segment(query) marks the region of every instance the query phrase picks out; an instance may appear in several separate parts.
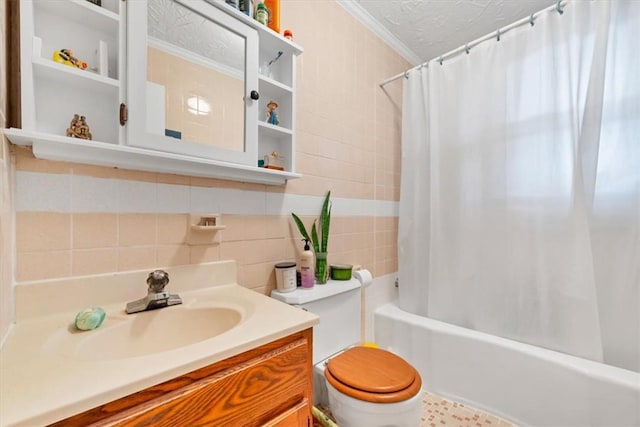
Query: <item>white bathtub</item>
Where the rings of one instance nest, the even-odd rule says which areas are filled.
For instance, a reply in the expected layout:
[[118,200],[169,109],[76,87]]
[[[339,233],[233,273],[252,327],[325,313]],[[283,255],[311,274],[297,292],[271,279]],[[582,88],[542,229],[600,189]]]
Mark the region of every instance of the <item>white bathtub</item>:
[[456,326],[404,312],[393,304],[387,304],[375,310],[375,337],[378,344],[400,355],[416,367],[422,376],[424,389],[487,411],[523,426],[616,426],[640,426],[640,373],[633,372]]

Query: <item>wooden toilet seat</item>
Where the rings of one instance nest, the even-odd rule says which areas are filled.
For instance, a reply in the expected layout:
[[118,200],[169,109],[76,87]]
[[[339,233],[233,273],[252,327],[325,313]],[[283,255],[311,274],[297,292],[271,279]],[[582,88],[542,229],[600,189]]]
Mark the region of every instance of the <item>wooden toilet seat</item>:
[[354,347],[329,360],[325,372],[325,377],[332,386],[342,393],[359,400],[375,403],[393,403],[408,400],[420,392],[421,388],[421,377],[414,367],[398,356],[385,350],[367,347]]

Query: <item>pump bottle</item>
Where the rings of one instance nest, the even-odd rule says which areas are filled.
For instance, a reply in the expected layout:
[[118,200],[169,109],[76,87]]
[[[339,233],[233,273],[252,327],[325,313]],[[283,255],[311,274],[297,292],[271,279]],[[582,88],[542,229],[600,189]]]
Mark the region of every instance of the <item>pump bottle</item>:
[[300,265],[301,267],[301,285],[303,289],[309,289],[314,287],[315,276],[314,271],[313,257],[313,253],[310,249],[308,240],[304,238],[305,244],[304,249],[301,255]]

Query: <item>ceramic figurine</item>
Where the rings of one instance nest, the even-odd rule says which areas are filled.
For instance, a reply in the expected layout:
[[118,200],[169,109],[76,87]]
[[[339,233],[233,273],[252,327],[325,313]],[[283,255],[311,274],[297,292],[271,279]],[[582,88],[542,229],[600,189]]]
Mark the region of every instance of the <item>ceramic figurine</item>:
[[66,137],[70,137],[74,136],[75,130],[77,126],[80,119],[78,114],[74,114],[74,116],[70,123],[69,129],[68,127],[66,131]]
[[274,101],[272,100],[271,99],[267,105],[268,112],[267,110],[267,117],[266,121],[271,124],[275,125],[279,125],[279,122],[278,117],[276,111],[275,111],[278,106],[278,104]]
[[71,137],[90,140],[92,139],[92,135],[89,127],[86,121],[86,116],[79,116],[78,114],[74,114],[74,116],[70,123],[70,127],[66,131],[66,136]]

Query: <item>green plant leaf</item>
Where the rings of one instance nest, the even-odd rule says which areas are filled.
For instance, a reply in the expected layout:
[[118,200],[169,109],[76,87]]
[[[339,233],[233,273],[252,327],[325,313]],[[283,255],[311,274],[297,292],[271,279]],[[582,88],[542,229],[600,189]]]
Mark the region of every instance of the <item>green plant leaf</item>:
[[303,222],[301,220],[296,214],[292,213],[291,215],[292,215],[300,233],[306,240],[311,241],[311,239],[308,234],[305,227]]
[[317,254],[320,251],[319,242],[316,225],[316,221],[314,219],[314,222],[312,226],[312,231],[311,233],[314,250]]
[[331,216],[330,215],[331,209],[330,205],[326,216],[325,219],[322,224],[322,231],[323,235],[322,242],[322,251],[327,253],[328,249],[328,241],[330,225]]
[[331,209],[330,204],[330,197],[331,191],[328,191],[322,206],[321,215],[321,228],[322,240],[320,246],[321,252],[327,252],[328,247],[328,243],[330,220],[330,213]]

